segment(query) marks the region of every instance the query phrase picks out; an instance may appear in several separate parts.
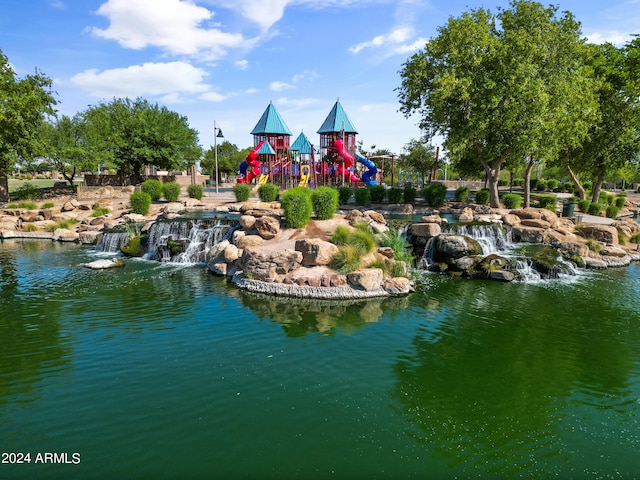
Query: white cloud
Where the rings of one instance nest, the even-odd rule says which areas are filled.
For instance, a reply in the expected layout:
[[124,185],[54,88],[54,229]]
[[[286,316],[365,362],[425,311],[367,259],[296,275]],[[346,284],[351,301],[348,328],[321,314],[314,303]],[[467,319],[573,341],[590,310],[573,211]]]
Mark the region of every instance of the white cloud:
[[414,29],[411,27],[403,26],[394,29],[388,33],[383,35],[379,35],[368,41],[362,42],[349,48],[349,51],[354,54],[359,54],[362,50],[372,48],[384,48],[388,54],[395,54],[406,53],[417,49],[423,46],[426,40],[422,38],[419,38],[407,43],[414,36]]
[[161,96],[177,99],[184,94],[204,94],[209,93],[211,87],[203,82],[207,74],[204,70],[183,62],[172,62],[168,63],[148,63],[122,68],[100,71],[92,69],[74,75],[70,80],[72,84],[87,91],[93,96],[99,98],[124,97],[135,97],[148,95]]
[[587,35],[586,36],[589,42],[597,44],[600,44],[608,42],[620,47],[627,43],[633,38],[631,33],[627,33],[621,32],[614,30],[604,32],[594,32]]
[[259,92],[259,90],[255,88],[250,88],[246,90],[245,93],[246,94],[250,95],[255,94]]
[[295,88],[294,85],[289,84],[289,83],[278,81],[274,81],[269,84],[269,88],[273,91],[281,91],[289,89]]
[[108,0],[98,8],[97,13],[109,19],[109,25],[106,29],[92,28],[90,32],[99,37],[116,41],[123,47],[137,50],[152,46],[162,48],[174,55],[186,55],[197,56],[207,60],[214,60],[223,57],[230,48],[244,48],[252,46],[256,39],[247,40],[240,34],[226,33],[216,28],[202,28],[201,23],[212,19],[214,12],[188,1],[180,0]]
[[239,69],[245,71],[243,70],[247,70],[249,66],[249,62],[246,60],[240,60],[235,62],[235,66]]
[[287,107],[300,108],[304,108],[318,103],[320,99],[308,97],[308,98],[291,99],[286,97],[279,97],[275,103],[280,106]]
[[221,94],[214,92],[208,92],[198,97],[204,100],[215,102],[220,102],[226,99],[227,97]]

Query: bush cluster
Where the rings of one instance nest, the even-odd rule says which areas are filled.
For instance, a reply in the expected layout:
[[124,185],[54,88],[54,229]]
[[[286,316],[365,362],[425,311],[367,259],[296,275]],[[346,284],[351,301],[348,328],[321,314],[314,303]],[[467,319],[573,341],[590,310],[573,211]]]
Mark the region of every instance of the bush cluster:
[[202,185],[198,184],[191,184],[187,187],[187,191],[189,198],[193,198],[199,200],[203,199],[202,198],[204,193],[204,189]]
[[165,199],[170,202],[176,202],[179,198],[181,191],[181,186],[176,182],[169,182],[162,184],[162,194]]
[[502,199],[505,208],[512,209],[516,209],[520,207],[523,198],[519,195],[514,193],[510,193],[504,195]]
[[615,199],[615,206],[616,206],[621,209],[622,207],[623,209],[626,203],[626,195],[617,195]]
[[266,183],[258,187],[258,195],[261,201],[266,202],[273,202],[277,200],[279,196],[280,190],[278,186],[272,183]]
[[380,203],[384,202],[386,195],[386,189],[384,186],[380,185],[375,185],[377,186],[370,187],[370,191],[371,201],[375,203]]
[[311,198],[311,191],[305,187],[295,187],[284,192],[282,196],[281,203],[287,225],[291,228],[301,228],[307,225],[311,219],[313,208]]
[[429,205],[435,207],[439,207],[443,205],[445,201],[446,193],[446,186],[440,183],[433,183],[428,185],[423,188],[422,193],[423,197],[428,204]]
[[237,183],[233,188],[234,194],[237,202],[244,202],[250,199],[251,192],[251,188],[249,185],[242,183]]
[[578,203],[578,207],[581,212],[586,213],[588,212],[591,202],[589,199],[585,199],[583,200],[579,200]]
[[486,205],[489,204],[490,200],[490,193],[488,189],[484,188],[477,191],[476,190],[475,197],[475,203],[482,205]]
[[152,201],[158,201],[162,197],[163,191],[163,183],[156,179],[148,179],[141,184],[141,191],[148,194]]
[[355,189],[355,201],[357,205],[362,206],[368,206],[371,202],[371,196],[369,188],[364,187]]
[[538,197],[538,199],[539,207],[547,209],[555,212],[557,204],[557,197],[554,195],[542,195]]
[[132,213],[147,215],[149,211],[152,200],[150,194],[144,191],[136,192],[131,194],[129,199]]
[[596,202],[592,202],[589,206],[587,212],[587,213],[591,215],[600,216],[601,212],[603,208],[602,205]]
[[338,187],[339,201],[340,204],[344,204],[348,203],[349,200],[353,194],[353,188],[345,186]]
[[608,205],[605,212],[606,217],[614,219],[617,218],[620,208],[615,205]]
[[395,187],[389,189],[388,194],[388,202],[391,204],[398,204],[402,202],[403,200],[403,189]]
[[455,190],[454,197],[457,202],[466,202],[469,200],[470,196],[470,191],[468,187],[462,186]]
[[333,188],[326,186],[321,186],[312,192],[311,198],[313,209],[318,219],[323,220],[332,218],[338,209],[339,201],[339,192]]
[[417,192],[416,188],[411,185],[405,185],[404,189],[403,190],[403,195],[404,203],[408,204],[412,204],[415,203],[416,195],[417,197]]
[[550,179],[546,181],[546,186],[548,190],[549,191],[555,191],[558,189],[559,181],[555,179]]
[[25,182],[22,186],[18,187],[12,195],[16,200],[36,200],[39,196],[40,191],[39,188],[32,184]]

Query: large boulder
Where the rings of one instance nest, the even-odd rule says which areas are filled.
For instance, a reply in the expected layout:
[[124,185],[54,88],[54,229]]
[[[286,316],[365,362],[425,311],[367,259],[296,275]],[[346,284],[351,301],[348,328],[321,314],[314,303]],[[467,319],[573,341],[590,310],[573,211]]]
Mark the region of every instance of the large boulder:
[[474,219],[474,213],[472,209],[468,207],[464,207],[458,217],[459,222],[472,222]]
[[125,263],[122,259],[118,258],[112,259],[101,259],[91,262],[83,264],[84,267],[95,270],[99,270],[112,268],[117,267],[124,267]]
[[595,240],[606,244],[617,245],[618,243],[618,231],[615,227],[607,225],[584,225],[582,228],[582,232],[586,238],[590,238]]
[[442,229],[439,223],[433,222],[426,223],[415,223],[411,225],[410,230],[411,234],[417,237],[421,237],[430,238],[440,235]]
[[79,235],[77,232],[66,229],[58,228],[53,233],[53,241],[70,242],[75,242],[79,240]]
[[264,239],[259,235],[243,235],[238,237],[234,241],[234,243],[238,248],[243,250],[249,248],[258,246],[264,244]]
[[277,218],[270,216],[262,216],[264,217],[257,218],[254,224],[254,228],[263,239],[268,240],[275,238],[279,234],[280,230],[280,222]]
[[512,237],[515,242],[532,243],[546,243],[548,236],[545,230],[540,228],[523,226],[513,227],[511,231]]
[[328,265],[333,257],[338,251],[338,247],[332,243],[318,239],[300,239],[295,241],[295,251],[302,252],[302,259],[301,264],[305,266]]
[[97,244],[98,239],[102,236],[102,232],[95,230],[96,231],[86,230],[79,233],[79,239],[80,243],[85,244],[90,244],[94,245]]
[[350,285],[355,288],[367,291],[373,291],[380,290],[384,279],[384,275],[382,269],[376,268],[364,268],[347,274],[347,280]]
[[246,215],[241,215],[239,221],[241,228],[245,229],[246,230],[250,229],[254,227],[257,218],[252,215],[248,215],[244,214]]
[[546,229],[551,227],[551,224],[545,220],[541,218],[539,219],[533,219],[523,218],[525,219],[521,219],[521,224],[522,226]]
[[408,278],[402,277],[394,277],[383,281],[382,287],[388,294],[393,295],[404,295],[409,293],[413,291],[413,286],[411,282]]
[[478,255],[482,253],[482,248],[478,241],[468,236],[452,234],[445,234],[436,237],[435,248],[435,260],[440,261],[450,259],[455,259],[472,255]]
[[504,224],[512,227],[515,226],[520,225],[521,221],[520,217],[516,215],[512,214],[509,213],[502,216],[502,220]]
[[239,267],[243,270],[246,277],[256,280],[268,282],[274,282],[279,280],[283,276],[300,267],[303,253],[287,249],[269,252],[248,249],[244,249],[242,256],[239,261]]

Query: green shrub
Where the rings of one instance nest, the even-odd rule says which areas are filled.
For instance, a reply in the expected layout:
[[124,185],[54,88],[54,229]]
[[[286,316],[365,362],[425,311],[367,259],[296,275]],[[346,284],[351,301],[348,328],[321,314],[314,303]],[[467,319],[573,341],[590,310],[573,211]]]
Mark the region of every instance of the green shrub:
[[543,179],[538,179],[536,185],[536,190],[542,192],[547,190],[547,182]]
[[29,210],[34,210],[38,208],[38,204],[32,201],[24,200],[17,203],[11,203],[6,206],[6,208],[17,208]]
[[46,202],[42,204],[41,208],[43,209],[47,209],[55,207],[55,204],[52,202]]
[[273,202],[277,200],[279,195],[280,191],[279,187],[275,184],[271,183],[266,183],[258,187],[258,195],[261,201],[266,202]]
[[68,219],[62,220],[56,223],[52,223],[48,224],[45,228],[47,231],[52,232],[56,230],[57,229],[67,229],[78,222],[78,220],[74,218],[70,218]]
[[291,228],[301,228],[307,225],[311,219],[313,208],[311,198],[311,191],[305,187],[295,187],[284,192],[282,196],[281,203],[287,225]]
[[484,188],[477,191],[476,190],[475,197],[475,203],[482,205],[486,205],[489,204],[490,200],[490,193],[488,189]]
[[203,199],[202,198],[204,193],[204,189],[202,185],[200,184],[191,184],[187,186],[187,191],[189,198],[193,198],[199,200]]
[[380,185],[375,185],[377,186],[370,187],[370,191],[371,201],[375,203],[380,203],[384,202],[386,195],[386,189],[384,186]]
[[148,179],[141,184],[141,191],[148,194],[152,201],[158,201],[162,197],[163,189],[163,183],[156,179]]
[[563,191],[568,193],[570,192],[573,192],[574,188],[573,182],[569,181],[562,183]]
[[352,245],[344,245],[339,247],[339,251],[331,258],[330,266],[341,273],[346,274],[358,270],[360,267],[360,254]]
[[142,247],[142,241],[146,236],[138,236],[131,238],[127,244],[121,247],[121,251],[124,255],[132,257],[140,257],[144,254]]
[[362,228],[357,228],[352,232],[348,235],[347,244],[354,247],[361,255],[365,255],[373,251],[376,246],[376,239],[372,231],[367,226],[366,230]]
[[28,222],[23,224],[23,230],[26,232],[33,232],[38,230],[38,226],[33,223]]
[[370,204],[371,199],[370,192],[369,188],[363,187],[365,188],[359,188],[355,189],[355,201],[357,205],[362,206],[366,206]]
[[338,209],[339,201],[339,192],[333,188],[326,186],[321,186],[312,192],[311,198],[313,209],[318,219],[323,220],[332,218]]
[[640,233],[635,233],[637,234],[632,235],[630,239],[631,242],[635,244],[640,244]]
[[555,179],[550,179],[546,181],[546,186],[549,191],[554,191],[558,188],[559,184],[559,181]]
[[22,186],[18,187],[12,195],[15,199],[20,200],[34,200],[38,198],[40,193],[40,189],[34,185],[30,183],[25,182]]
[[542,195],[538,197],[538,200],[540,208],[544,208],[555,212],[557,204],[557,197],[554,195]]
[[98,206],[93,209],[91,216],[94,217],[99,217],[106,214],[110,212],[112,210],[108,207],[100,206]]
[[470,196],[470,191],[468,187],[462,186],[457,189],[456,189],[454,193],[454,197],[457,202],[466,202],[469,200]]
[[432,183],[423,188],[422,193],[424,199],[430,206],[439,207],[443,205],[445,201],[446,193],[446,186],[440,183]]
[[416,195],[417,197],[417,190],[411,185],[405,185],[403,191],[403,199],[404,203],[408,204],[412,204],[415,203]]
[[611,218],[613,219],[617,218],[619,212],[619,208],[615,205],[608,205],[606,209],[606,210],[605,214],[607,218]]
[[592,187],[592,182],[590,181],[584,181],[582,185],[585,190],[590,190]]
[[515,178],[512,183],[513,186],[522,187],[524,186],[524,178]]
[[337,245],[343,245],[347,244],[348,239],[350,231],[350,229],[343,225],[339,225],[335,230],[331,238],[331,242]]
[[380,242],[380,246],[391,248],[394,252],[394,259],[406,262],[407,264],[411,264],[414,261],[410,250],[410,246],[405,237],[400,234],[398,230],[394,228],[390,228],[387,232],[381,234]]
[[591,205],[591,201],[589,199],[585,199],[583,200],[579,200],[578,203],[578,207],[581,212],[586,213],[587,213],[590,205]]
[[403,198],[403,189],[395,187],[389,189],[388,194],[388,199],[389,203],[394,204],[398,204],[402,202]]
[[251,188],[249,185],[242,183],[237,183],[233,188],[234,194],[237,202],[244,202],[250,199],[251,192]]
[[498,183],[499,186],[508,186],[509,182],[509,180],[505,178],[499,178]]
[[596,202],[592,202],[589,206],[587,213],[591,215],[600,216],[601,212],[603,208],[602,205]]
[[353,194],[353,188],[345,186],[342,186],[338,188],[339,199],[339,203],[342,204],[347,204]]
[[152,201],[149,193],[142,191],[139,192],[135,192],[131,194],[129,199],[131,207],[131,212],[143,215],[148,215],[150,207]]
[[602,245],[600,243],[593,239],[590,238],[586,240],[586,244],[589,249],[597,253],[602,249]]
[[623,209],[626,203],[626,195],[618,195],[615,199],[615,206],[616,206],[621,209],[622,207]]
[[532,191],[536,190],[539,179],[535,179],[535,178],[529,180],[530,191]]
[[162,185],[162,192],[163,196],[166,200],[170,202],[174,202],[178,200],[181,192],[181,186],[176,182],[167,182]]
[[515,209],[520,207],[522,201],[522,197],[520,195],[513,193],[509,193],[511,194],[505,194],[502,199],[505,208],[511,209]]

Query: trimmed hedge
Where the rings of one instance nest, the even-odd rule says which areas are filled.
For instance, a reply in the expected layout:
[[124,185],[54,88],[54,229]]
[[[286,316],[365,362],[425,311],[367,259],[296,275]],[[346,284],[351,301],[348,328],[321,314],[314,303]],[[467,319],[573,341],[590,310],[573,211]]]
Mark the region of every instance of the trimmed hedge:
[[470,191],[468,187],[466,187],[462,186],[455,190],[454,197],[456,201],[461,202],[466,202],[469,200],[470,196]]
[[445,200],[447,190],[445,185],[438,183],[432,183],[423,188],[422,192],[423,196],[426,201],[430,206],[439,207],[443,205]]
[[622,207],[623,209],[626,203],[626,195],[617,195],[615,199],[615,206],[621,209]]
[[619,212],[619,208],[615,205],[611,205],[607,206],[605,214],[607,218],[611,218],[613,219],[617,218]]
[[369,186],[370,190],[371,201],[375,203],[380,203],[384,202],[386,195],[386,189],[384,186],[380,185],[375,185],[377,186],[370,187]]
[[339,203],[342,204],[347,204],[353,194],[353,188],[345,186],[342,186],[338,188],[339,199]]
[[162,193],[165,199],[170,202],[174,202],[178,200],[181,192],[181,186],[176,182],[167,182],[162,185]]
[[251,192],[251,188],[249,185],[242,183],[237,183],[233,188],[234,193],[237,202],[244,202],[250,199]]
[[554,195],[542,195],[538,197],[538,199],[539,207],[547,209],[555,212],[557,204],[557,197]]
[[272,183],[266,183],[258,187],[258,195],[261,201],[266,202],[273,202],[277,200],[279,195],[280,190],[278,186]]
[[357,205],[361,206],[365,206],[369,205],[371,201],[371,197],[369,188],[364,187],[355,189],[355,201]]
[[482,205],[488,205],[490,201],[490,192],[488,189],[484,188],[477,191],[476,190],[475,197],[475,203]]
[[583,200],[579,200],[578,203],[578,207],[581,212],[586,213],[587,213],[591,204],[591,202],[589,199],[585,199]]
[[587,213],[591,215],[600,216],[603,206],[597,202],[593,202],[589,205]]
[[147,215],[149,212],[150,206],[152,201],[151,196],[146,192],[142,191],[140,192],[135,192],[131,194],[129,199],[131,207],[131,212],[136,214]]
[[505,194],[502,199],[505,208],[511,209],[515,209],[520,207],[522,201],[522,197],[520,195],[513,193],[509,193],[511,194]]
[[410,185],[406,185],[403,191],[403,195],[404,203],[408,204],[412,204],[416,202],[415,201],[417,194],[417,189]]
[[338,209],[339,201],[339,192],[333,188],[326,186],[321,186],[312,192],[311,197],[312,206],[318,219],[323,220],[332,218]]
[[203,186],[199,184],[190,184],[187,188],[187,192],[189,197],[194,199],[201,200],[203,196],[204,192]]
[[311,219],[313,208],[311,197],[311,191],[305,187],[295,187],[284,192],[281,199],[281,205],[283,209],[286,222],[290,228],[301,228],[307,225]]
[[141,191],[147,193],[150,197],[152,201],[158,201],[162,197],[163,189],[163,183],[156,179],[148,179],[141,184]]
[[388,194],[388,202],[391,204],[398,204],[402,202],[403,198],[403,189],[394,187],[389,189]]

